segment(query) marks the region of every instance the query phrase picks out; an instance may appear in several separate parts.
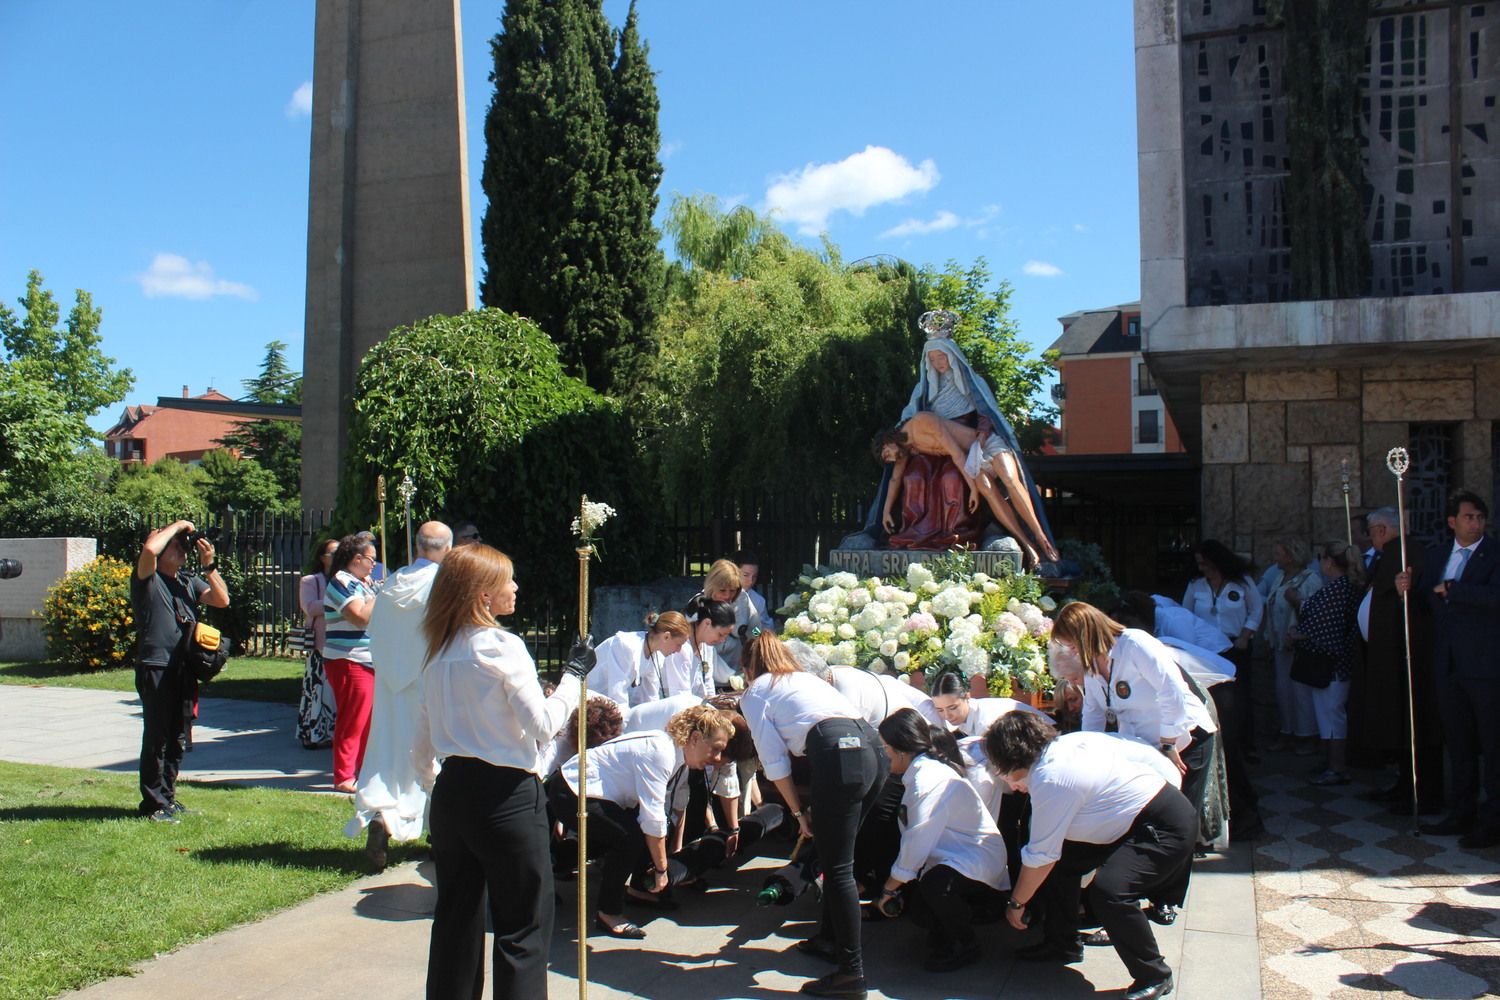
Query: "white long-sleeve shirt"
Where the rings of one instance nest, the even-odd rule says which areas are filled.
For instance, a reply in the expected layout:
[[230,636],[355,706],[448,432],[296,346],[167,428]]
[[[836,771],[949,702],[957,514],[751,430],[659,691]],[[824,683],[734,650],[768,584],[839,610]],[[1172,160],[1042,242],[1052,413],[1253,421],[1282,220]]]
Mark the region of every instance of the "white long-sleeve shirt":
[[902,776],[904,821],[900,849],[891,871],[891,877],[906,883],[917,878],[927,868],[945,864],[969,878],[997,889],[1010,888],[1005,845],[996,825],[974,788],[948,764],[924,754],[916,757]]
[[551,698],[543,695],[534,663],[520,638],[497,627],[466,627],[428,663],[422,675],[422,701],[412,750],[425,786],[430,788],[438,759],[454,756],[479,758],[497,766],[537,772],[539,744],[551,741],[577,707],[580,685],[576,677],[564,674]]
[[774,781],[791,775],[790,755],[803,755],[809,729],[828,718],[863,719],[861,712],[832,686],[810,674],[799,672],[778,675],[764,674],[756,678],[741,698],[740,710],[750,727],[753,741],[767,779]]
[[646,702],[630,708],[625,714],[622,733],[632,733],[651,730],[664,731],[669,720],[677,714],[704,701],[697,694],[679,694],[667,698]]
[[636,706],[656,697],[648,687],[648,677],[654,677],[658,670],[652,663],[663,659],[659,653],[649,658],[645,653],[646,632],[642,631],[630,632],[619,632],[599,644],[596,648],[596,663],[587,676],[590,693],[603,695],[610,698],[623,708]]
[[849,700],[872,727],[877,727],[890,715],[902,708],[914,708],[932,725],[944,725],[940,714],[932,705],[930,697],[908,684],[889,675],[877,674],[856,667],[836,666],[831,668],[834,687]]
[[984,737],[965,737],[958,741],[960,753],[964,761],[966,778],[976,792],[991,818],[998,821],[1003,796],[1009,791],[1009,786],[995,775],[989,767],[987,755],[984,749]]
[[1027,776],[1032,812],[1029,842],[1022,848],[1021,857],[1025,866],[1037,867],[1058,861],[1065,840],[1095,844],[1110,844],[1126,834],[1143,808],[1169,783],[1159,768],[1160,752],[1148,746],[1103,733],[1081,732],[1060,736],[1045,749]]
[[[647,836],[664,837],[667,831],[668,787],[672,778],[683,765],[682,752],[664,731],[645,731],[617,737],[588,751],[586,798],[604,799],[626,808],[638,807],[638,825]],[[579,794],[578,779],[579,763],[576,755],[562,765],[560,773],[575,794]]]
[[1181,604],[1198,617],[1215,625],[1228,639],[1235,640],[1245,628],[1254,631],[1259,629],[1263,615],[1264,603],[1258,588],[1244,579],[1226,580],[1216,595],[1205,577],[1198,577],[1189,583]]
[[1119,732],[1157,746],[1171,744],[1181,751],[1191,744],[1190,732],[1197,726],[1211,732],[1214,727],[1202,702],[1188,689],[1170,649],[1145,631],[1127,628],[1116,640],[1110,655],[1108,680],[1091,671],[1085,678],[1082,729],[1091,732],[1105,732],[1111,712],[1116,718]]
[[677,653],[655,661],[643,674],[642,686],[649,689],[648,701],[687,693],[694,694],[705,700],[715,693],[714,671],[720,662],[712,647],[705,644],[698,649],[690,639]]
[[992,724],[1003,716],[1013,711],[1025,711],[1037,716],[1051,725],[1055,724],[1052,717],[1031,706],[1010,698],[1002,697],[988,697],[986,698],[969,698],[969,714],[963,723],[949,726],[954,732],[963,736],[983,736]]

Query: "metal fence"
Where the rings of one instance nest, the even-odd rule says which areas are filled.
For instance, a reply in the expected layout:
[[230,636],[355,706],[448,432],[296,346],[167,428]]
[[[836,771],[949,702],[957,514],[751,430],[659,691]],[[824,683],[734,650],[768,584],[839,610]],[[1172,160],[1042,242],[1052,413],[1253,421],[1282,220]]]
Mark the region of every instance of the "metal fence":
[[[657,568],[658,575],[700,578],[713,560],[744,550],[755,552],[761,563],[757,588],[775,609],[793,588],[804,565],[821,562],[842,537],[862,525],[868,500],[813,494],[746,494],[675,508],[664,530],[670,538],[669,561]],[[240,598],[243,652],[256,656],[294,656],[290,641],[301,627],[300,578],[309,571],[316,546],[329,535],[327,513],[310,509],[294,515],[229,511],[194,522],[201,529],[216,531],[217,553],[244,574],[245,580],[231,583]],[[508,626],[523,639],[539,663],[560,662],[571,642],[571,611],[546,605],[527,605],[523,599]],[[104,547],[107,553],[133,562],[138,542],[116,541]],[[404,541],[392,535],[387,555],[394,568],[405,561]],[[167,517],[142,517],[138,525],[142,533],[171,522]]]

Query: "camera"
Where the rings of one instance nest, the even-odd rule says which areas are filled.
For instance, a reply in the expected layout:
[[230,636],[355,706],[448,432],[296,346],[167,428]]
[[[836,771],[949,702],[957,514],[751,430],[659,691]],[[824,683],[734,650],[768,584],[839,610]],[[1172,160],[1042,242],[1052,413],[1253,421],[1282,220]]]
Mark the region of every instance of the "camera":
[[0,580],[7,579],[12,579],[21,575],[23,571],[23,564],[18,560],[7,558],[0,558]]
[[183,532],[178,536],[186,547],[192,548],[199,539],[206,539],[212,543],[217,544],[221,531],[218,526],[211,526],[203,530],[195,530]]

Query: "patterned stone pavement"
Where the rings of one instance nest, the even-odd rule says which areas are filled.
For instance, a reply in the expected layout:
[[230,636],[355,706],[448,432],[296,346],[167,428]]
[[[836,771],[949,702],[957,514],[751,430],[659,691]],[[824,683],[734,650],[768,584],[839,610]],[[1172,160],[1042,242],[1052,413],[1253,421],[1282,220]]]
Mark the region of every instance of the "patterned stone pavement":
[[1315,759],[1267,754],[1258,783],[1268,836],[1255,843],[1254,865],[1263,996],[1278,998],[1349,998],[1378,993],[1434,998],[1466,998],[1500,994],[1500,850],[1466,851],[1457,847],[1457,838],[1414,835],[1412,819],[1390,815],[1383,805],[1362,801],[1360,795],[1391,777],[1364,771],[1364,780],[1344,787],[1320,788],[1307,783]]

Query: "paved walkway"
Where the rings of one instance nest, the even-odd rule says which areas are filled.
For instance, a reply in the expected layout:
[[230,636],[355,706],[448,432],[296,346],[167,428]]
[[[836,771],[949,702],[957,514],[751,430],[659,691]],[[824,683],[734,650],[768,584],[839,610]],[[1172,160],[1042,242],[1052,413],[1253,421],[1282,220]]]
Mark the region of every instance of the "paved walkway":
[[[421,997],[434,892],[428,866],[407,865],[141,964],[136,976],[111,980],[73,995],[98,1000],[191,995],[197,1000],[272,998]],[[717,998],[782,996],[826,968],[786,948],[813,929],[817,905],[806,897],[785,908],[758,909],[753,898],[765,874],[783,859],[767,856],[715,878],[706,896],[686,895],[682,910],[645,923],[652,913],[637,915],[651,935],[640,944],[590,937],[590,997]],[[940,976],[921,972],[922,934],[904,920],[866,926],[868,973],[877,997],[934,1000],[945,998],[1085,997],[1126,986],[1129,979],[1111,948],[1093,948],[1077,966],[1040,968],[1016,963],[1009,956],[1020,937],[1002,925],[984,929],[984,960],[966,969]],[[1182,997],[1255,998],[1262,995],[1249,850],[1242,848],[1199,864],[1186,909],[1175,927],[1158,929],[1159,942],[1178,976]],[[134,695],[73,689],[0,686],[0,759],[122,771],[134,770],[139,739],[139,707]],[[293,711],[287,706],[205,698],[194,751],[185,761],[183,780],[237,782],[312,790],[329,790],[326,753],[303,752],[292,735]],[[561,882],[550,996],[576,997],[575,886]]]

